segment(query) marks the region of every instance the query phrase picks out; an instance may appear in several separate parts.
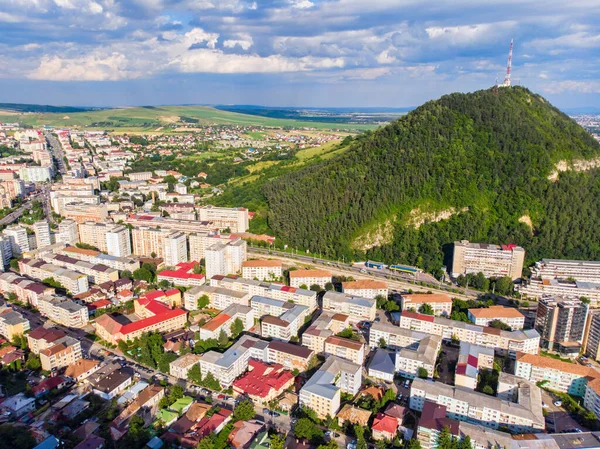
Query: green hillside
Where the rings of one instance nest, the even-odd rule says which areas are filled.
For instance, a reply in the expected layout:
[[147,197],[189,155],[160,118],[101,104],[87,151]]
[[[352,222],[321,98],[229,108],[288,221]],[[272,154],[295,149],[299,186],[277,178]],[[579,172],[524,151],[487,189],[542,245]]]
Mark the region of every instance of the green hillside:
[[178,125],[192,125],[196,123],[206,125],[254,125],[272,127],[305,127],[323,129],[345,129],[360,130],[375,129],[377,125],[324,123],[262,117],[219,110],[211,107],[199,106],[161,106],[159,107],[143,107],[95,110],[82,112],[30,113],[18,113],[0,108],[0,122],[12,122],[16,121],[28,125],[36,126],[47,125],[59,127],[84,127],[108,129],[119,131],[137,130],[142,131],[154,131],[158,128],[173,124]]
[[[600,213],[600,179],[595,172],[564,172],[556,183],[547,179],[558,161],[600,157],[600,145],[583,129],[540,96],[520,87],[500,90],[496,96],[491,89],[468,94],[452,94],[430,102],[383,128],[357,137],[349,150],[337,156],[280,177],[266,184],[262,190],[269,207],[269,227],[287,243],[335,257],[370,258],[387,262],[416,264],[430,271],[437,271],[445,261],[444,252],[454,240],[466,239],[502,243],[512,242],[525,246],[530,261],[540,257],[600,258],[600,228],[597,224]],[[443,219],[434,223],[430,218],[441,214]]]

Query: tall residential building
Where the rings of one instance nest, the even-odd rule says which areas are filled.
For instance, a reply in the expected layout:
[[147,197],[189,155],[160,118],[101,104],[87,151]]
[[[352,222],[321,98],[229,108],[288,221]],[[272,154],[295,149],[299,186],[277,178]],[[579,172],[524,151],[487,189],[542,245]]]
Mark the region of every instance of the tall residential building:
[[181,232],[174,232],[165,237],[164,242],[164,263],[168,266],[175,266],[180,263],[188,261],[187,240],[185,233]]
[[246,260],[247,254],[247,245],[244,240],[237,238],[224,243],[217,243],[206,249],[205,253],[206,271],[206,277],[209,279],[216,275],[223,275],[234,274],[241,271],[242,263]]
[[166,236],[170,234],[170,231],[147,227],[132,228],[132,250],[134,255],[147,257],[153,254],[157,257],[164,257],[164,240]]
[[35,232],[37,248],[40,248],[51,245],[52,241],[49,222],[45,221],[39,221],[33,224],[34,234]]
[[0,308],[0,334],[9,341],[12,341],[15,336],[20,335],[24,335],[30,328],[30,323],[22,314],[8,307],[1,301]]
[[587,355],[595,360],[600,360],[600,310],[596,309],[590,311],[586,324],[586,329],[584,336],[583,349]]
[[543,259],[537,262],[531,267],[532,277],[543,279],[571,279],[584,282],[600,283],[600,262],[596,261],[562,260],[552,259]]
[[455,277],[471,273],[475,274],[481,272],[487,277],[502,277],[507,276],[514,280],[520,278],[522,273],[525,253],[524,249],[513,244],[503,245],[497,245],[485,243],[472,243],[466,240],[454,242],[454,249],[452,269],[452,276]]
[[577,299],[558,299],[550,297],[540,299],[538,306],[535,322],[535,328],[539,333],[541,337],[540,346],[546,349],[563,353],[576,355],[580,352],[582,340],[583,340],[586,321],[588,310],[588,305]]
[[70,245],[75,245],[79,240],[78,224],[73,220],[65,219],[58,224],[58,229],[55,235],[55,239],[56,243],[64,243]]
[[200,261],[205,258],[205,253],[207,248],[220,241],[226,239],[219,234],[212,232],[207,231],[205,232],[198,232],[189,234],[188,238],[189,242],[190,260]]
[[19,256],[24,252],[30,250],[29,241],[27,231],[27,229],[21,226],[14,225],[8,227],[2,231],[3,235],[7,237],[10,241],[12,253]]
[[214,226],[220,229],[228,229],[233,233],[243,233],[248,229],[249,223],[249,216],[247,208],[232,208],[218,207],[209,205],[202,207],[198,210],[199,214],[199,221],[205,221],[212,222]]
[[126,257],[132,254],[130,230],[124,226],[116,226],[106,232],[106,241],[107,253],[112,256],[121,257]]
[[12,247],[10,238],[6,236],[2,236],[0,239],[0,270],[3,271],[8,267],[10,263],[10,259],[11,259],[13,255],[12,251]]

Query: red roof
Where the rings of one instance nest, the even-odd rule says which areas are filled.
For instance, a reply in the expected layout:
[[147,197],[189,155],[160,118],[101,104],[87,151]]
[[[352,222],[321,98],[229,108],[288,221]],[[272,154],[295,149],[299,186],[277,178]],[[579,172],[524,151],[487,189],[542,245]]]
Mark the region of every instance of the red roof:
[[430,315],[422,314],[414,312],[408,311],[402,311],[400,316],[405,316],[409,318],[420,319],[418,320],[432,322],[434,321],[434,317]]
[[121,329],[121,334],[125,335],[145,328],[158,323],[180,316],[187,314],[184,310],[180,309],[172,309],[158,315],[144,319],[131,323],[124,325]]
[[172,288],[174,289],[167,290],[165,293],[166,296],[171,296],[176,295],[181,293],[178,289]]
[[394,434],[398,431],[398,420],[395,418],[384,414],[379,412],[373,421],[372,430]]
[[283,389],[288,383],[294,379],[294,375],[289,370],[284,370],[282,365],[278,364],[267,364],[256,360],[250,359],[248,363],[250,370],[232,384],[234,388],[244,393],[260,397],[266,397],[272,389],[279,391]]
[[[140,298],[140,304],[144,304],[143,305],[147,304],[146,300],[147,301],[155,300],[166,296],[165,294],[166,293],[161,290],[155,290],[157,291],[153,291],[143,294]],[[141,301],[144,300],[144,302]]]
[[111,303],[109,300],[103,299],[91,303],[87,305],[87,306],[89,310],[95,310],[109,306]]
[[470,354],[469,354],[467,359],[467,363],[472,366],[476,368],[477,368],[478,364],[478,358]]
[[463,375],[467,374],[466,373],[466,364],[458,364],[456,368],[456,374]]

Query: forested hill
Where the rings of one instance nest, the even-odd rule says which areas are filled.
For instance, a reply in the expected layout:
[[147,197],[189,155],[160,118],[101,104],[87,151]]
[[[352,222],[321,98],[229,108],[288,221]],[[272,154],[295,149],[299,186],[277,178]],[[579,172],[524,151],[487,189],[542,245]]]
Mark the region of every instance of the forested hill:
[[[600,184],[595,173],[564,172],[555,184],[547,178],[558,161],[595,158],[600,156],[600,145],[583,129],[540,96],[520,87],[500,88],[496,95],[492,89],[468,94],[452,94],[427,103],[385,127],[358,137],[349,150],[336,157],[283,176],[265,185],[263,191],[269,206],[269,224],[276,234],[290,244],[334,257],[367,257],[388,262],[416,264],[430,271],[438,270],[443,264],[443,249],[455,240],[465,239],[503,243],[513,242],[526,247],[529,261],[539,257],[600,258],[600,229],[597,225],[600,212]],[[415,226],[410,217],[452,210],[450,218]],[[530,218],[534,228],[526,224]]]

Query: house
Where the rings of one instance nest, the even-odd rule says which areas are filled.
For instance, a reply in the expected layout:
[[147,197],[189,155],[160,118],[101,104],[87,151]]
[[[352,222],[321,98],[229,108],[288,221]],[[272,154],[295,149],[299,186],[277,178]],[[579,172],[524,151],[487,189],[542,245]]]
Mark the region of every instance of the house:
[[60,390],[64,388],[69,385],[71,381],[65,377],[61,376],[47,378],[40,382],[37,386],[33,387],[32,391],[36,399],[42,396],[55,389]]
[[30,398],[26,397],[23,393],[17,393],[19,394],[10,397],[0,404],[0,408],[6,411],[11,413],[11,416],[15,417],[19,417],[27,413],[31,412],[35,410],[35,398]]
[[381,440],[392,441],[396,437],[398,430],[400,424],[397,418],[390,416],[380,412],[376,416],[371,427],[372,435],[373,440]]
[[125,390],[132,383],[133,377],[133,371],[128,368],[120,368],[118,364],[109,364],[98,370],[89,377],[88,380],[92,387],[92,391],[99,396],[106,400],[110,400]]
[[248,421],[237,421],[234,425],[233,429],[228,438],[229,444],[235,449],[248,449],[257,434],[264,428],[264,424],[256,420],[252,420]]
[[380,401],[383,397],[386,390],[384,388],[377,386],[372,386],[374,385],[367,387],[360,391],[360,395],[363,396],[370,396],[376,401]]
[[370,411],[361,408],[355,407],[347,403],[338,413],[337,417],[339,426],[343,426],[346,422],[366,428],[368,425],[369,420],[372,414]]
[[69,377],[78,382],[84,380],[98,369],[99,369],[99,363],[97,360],[83,359],[79,359],[76,363],[68,366],[65,371],[65,376]]
[[58,447],[60,443],[60,442],[55,436],[51,435],[48,437],[32,449],[54,449]]
[[200,359],[200,355],[189,353],[180,357],[169,364],[169,371],[171,376],[181,379],[187,380],[189,371],[194,365],[199,365]]

